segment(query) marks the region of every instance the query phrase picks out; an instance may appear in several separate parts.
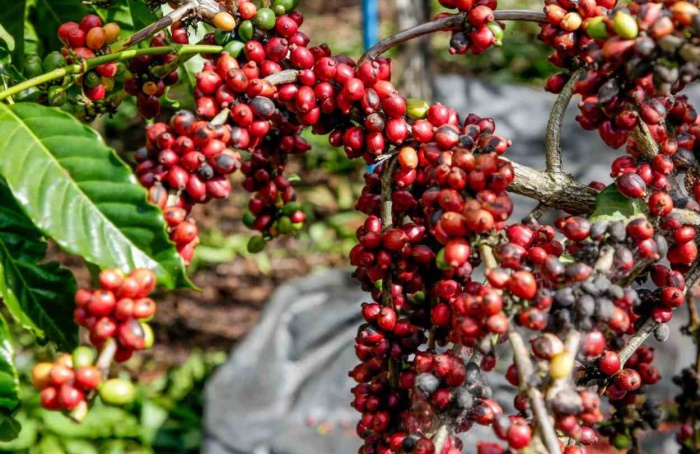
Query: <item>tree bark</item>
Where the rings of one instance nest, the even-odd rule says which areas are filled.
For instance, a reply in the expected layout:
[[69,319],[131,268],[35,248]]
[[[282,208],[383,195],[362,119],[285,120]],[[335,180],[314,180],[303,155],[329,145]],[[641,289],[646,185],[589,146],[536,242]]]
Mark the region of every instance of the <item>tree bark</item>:
[[[408,42],[400,47],[400,56],[401,64],[396,66],[402,68],[399,79],[399,90],[406,96],[431,101],[433,96],[432,72],[431,68],[432,64],[430,36],[424,36],[419,39]],[[404,30],[426,22],[430,20],[430,0],[396,0],[397,20],[397,25],[400,30]]]

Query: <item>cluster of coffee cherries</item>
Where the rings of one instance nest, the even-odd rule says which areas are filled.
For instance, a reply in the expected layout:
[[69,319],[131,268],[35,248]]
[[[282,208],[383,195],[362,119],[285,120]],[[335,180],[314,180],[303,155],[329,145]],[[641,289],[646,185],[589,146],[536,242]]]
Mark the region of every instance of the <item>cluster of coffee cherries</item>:
[[[532,429],[523,417],[505,415],[500,405],[492,399],[492,392],[484,380],[482,369],[474,362],[465,363],[457,355],[451,352],[440,354],[426,352],[418,354],[414,362],[415,374],[415,385],[412,393],[413,417],[410,422],[418,430],[423,432],[433,430],[439,422],[447,419],[457,426],[457,431],[467,431],[474,423],[493,427],[496,435],[507,442],[509,447],[515,450],[522,449],[529,445],[532,437]],[[460,452],[461,444],[456,437],[454,443],[455,452]],[[504,449],[500,444],[491,448],[503,453]],[[443,449],[452,448],[446,444]]]
[[[689,170],[696,160],[692,152],[698,134],[697,113],[684,96],[675,96],[685,85],[698,77],[697,65],[699,58],[697,31],[700,21],[699,9],[694,4],[682,1],[668,3],[634,2],[617,9],[614,2],[561,2],[546,5],[547,24],[542,27],[541,39],[556,50],[550,59],[559,66],[568,69],[583,67],[587,73],[574,84],[574,92],[581,95],[579,122],[584,129],[598,131],[602,139],[611,147],[618,148],[626,144],[628,155],[623,163],[624,172],[638,175],[624,175],[613,168],[614,177],[620,177],[620,191],[632,198],[646,197],[649,192],[671,192],[671,180],[678,174]],[[557,74],[548,81],[547,89],[558,94],[570,76],[566,74]],[[632,134],[635,130],[644,132],[656,145],[650,154],[649,144],[639,143],[639,133]],[[656,199],[649,205],[652,212],[673,209],[661,207]],[[673,194],[673,203],[684,205],[688,203],[677,194]],[[695,196],[696,180],[688,183],[690,195]]]
[[[149,119],[154,118],[160,113],[161,105],[160,98],[165,94],[167,87],[173,85],[180,79],[176,68],[158,78],[153,72],[154,68],[166,65],[178,57],[175,53],[160,55],[145,55],[137,56],[129,60],[128,65],[129,74],[124,78],[124,90],[129,94],[137,97],[137,107],[142,116]],[[171,26],[170,38],[163,33],[156,34],[149,43],[149,47],[159,47],[168,46],[172,44],[187,44],[189,39],[185,28],[179,21]]]
[[[408,365],[408,370],[397,375],[395,407],[379,433],[366,423],[375,420],[384,407],[355,406],[363,415],[357,431],[365,440],[362,453],[384,452],[389,449],[399,452],[434,452],[433,443],[427,435],[435,432],[443,418],[454,422],[456,431],[467,431],[473,423],[492,425],[495,415],[503,413],[500,406],[490,399],[490,389],[479,379],[480,371],[493,369],[496,360],[490,338],[507,332],[509,322],[503,312],[504,302],[500,293],[490,286],[471,281],[472,269],[480,264],[479,254],[475,250],[483,234],[502,230],[513,206],[504,188],[513,180],[512,166],[498,157],[509,147],[509,141],[493,134],[495,126],[492,120],[470,115],[462,123],[454,111],[439,104],[430,106],[412,101],[412,138],[398,148],[392,158],[383,162],[365,177],[366,185],[356,207],[369,216],[357,232],[359,243],[351,252],[351,262],[356,268],[355,275],[376,301],[364,305],[363,314],[370,325],[357,335],[356,351],[362,362],[351,374],[361,389],[377,377],[390,376],[393,370]],[[436,354],[432,349],[409,358],[429,334],[440,346],[451,342],[475,348],[485,357],[478,363],[466,363],[456,354]],[[501,433],[511,446],[520,448],[530,443],[531,427],[517,419],[503,425]],[[381,351],[366,355],[367,328],[389,340]],[[537,288],[535,281],[516,274],[510,284],[514,292],[528,295]],[[392,200],[391,227],[384,228],[382,218],[382,197]],[[451,438],[443,446],[443,452],[461,452],[461,445]]]
[[[569,438],[570,443],[565,446],[560,441],[560,449],[565,453],[573,453],[580,454],[588,452],[588,447],[599,441],[594,428],[603,418],[600,398],[595,391],[587,389],[576,389],[572,387],[562,387],[549,395],[547,401],[555,420],[555,428],[565,436]],[[541,360],[548,364],[549,377],[554,380],[566,379],[570,375],[574,360],[573,355],[567,351],[559,337],[551,333],[545,333],[533,339],[532,344],[532,351],[536,359]],[[514,399],[514,406],[523,415],[527,415],[528,405],[528,400],[524,393],[518,393]],[[520,386],[520,382],[515,365],[511,365],[506,374],[506,379],[514,386]],[[538,379],[529,378],[536,387]]]
[[153,317],[156,311],[156,302],[147,296],[156,288],[156,276],[150,269],[138,268],[126,275],[119,270],[106,269],[100,272],[99,277],[100,288],[94,290],[86,289],[79,289],[75,296],[76,308],[74,312],[74,319],[77,324],[85,327],[89,330],[91,343],[98,348],[102,348],[108,340],[112,339],[118,343],[114,359],[119,362],[127,361],[135,350],[143,350],[152,346],[154,338],[153,332],[147,322]]
[[[103,25],[102,20],[97,15],[89,14],[82,18],[81,23],[71,22],[62,23],[58,30],[58,37],[65,46],[62,51],[63,56],[70,62],[76,62],[93,58],[97,55],[106,51],[106,46],[115,42],[119,38],[120,28],[117,23],[108,23]],[[116,62],[109,62],[100,65],[83,74],[79,80],[84,94],[92,102],[103,100],[108,93],[113,91],[115,84],[114,80],[119,68]]]
[[[44,84],[44,87],[34,87],[24,92],[18,99],[22,101],[34,101],[61,108],[68,110],[70,109],[69,98],[66,87],[63,80],[58,80],[51,83]],[[58,51],[54,51],[47,54],[43,59],[38,54],[30,54],[25,57],[22,68],[22,75],[27,79],[33,78],[66,66],[67,62],[66,58]]]
[[97,392],[104,403],[111,405],[125,405],[132,401],[135,395],[135,389],[131,381],[120,379],[113,379],[105,380],[100,370],[93,364],[95,359],[94,351],[88,347],[81,346],[77,348],[70,354],[60,355],[55,362],[39,362],[32,368],[31,375],[32,383],[36,389],[40,391],[40,403],[42,407],[48,410],[69,412],[75,420],[82,420],[87,412],[93,393]]
[[146,131],[147,145],[135,152],[135,159],[138,163],[135,170],[141,184],[149,189],[149,200],[162,208],[169,230],[170,237],[175,243],[187,265],[192,258],[195,248],[199,241],[197,227],[193,220],[187,218],[193,206],[198,203],[205,203],[213,198],[220,199],[227,198],[231,190],[231,184],[228,176],[240,167],[240,154],[231,147],[231,131],[228,126],[197,120],[194,114],[188,111],[182,110],[174,114],[169,123],[158,122],[148,126]]
[[[594,391],[586,389],[577,389],[567,386],[548,393],[548,403],[555,418],[556,428],[573,442],[568,449],[573,452],[595,443],[597,438],[593,427],[603,419],[601,404],[598,394]],[[549,378],[553,380],[560,380],[568,378],[572,372],[575,362],[574,354],[568,351],[560,338],[552,332],[544,332],[532,338],[531,343],[531,350],[534,357],[542,364],[546,364]],[[527,414],[528,399],[522,392],[514,397],[514,406],[523,416]],[[506,378],[513,386],[520,387],[520,380],[515,363],[509,367],[506,373]],[[539,386],[541,380],[530,377],[533,386]]]
[[[440,5],[449,9],[456,9],[461,13],[467,13],[461,30],[453,30],[450,41],[450,54],[464,54],[470,51],[476,56],[491,47],[491,46],[501,46],[505,25],[494,20],[494,11],[497,6],[497,0],[439,0]],[[451,17],[450,13],[442,13],[437,17]]]
[[636,431],[652,429],[657,430],[663,418],[663,412],[658,402],[648,397],[643,386],[655,384],[660,378],[659,372],[650,364],[654,356],[653,347],[640,347],[629,359],[625,365],[625,369],[618,372],[613,376],[613,383],[607,388],[606,393],[614,410],[611,416],[599,429],[601,435],[607,436],[611,444],[618,449],[628,449],[631,443],[631,439],[636,437]]
[[[658,371],[649,364],[653,356],[652,350],[643,347],[621,371],[621,360],[614,348],[622,348],[622,335],[635,333],[635,322],[642,322],[650,318],[658,324],[654,334],[661,342],[668,337],[669,331],[667,324],[675,308],[684,302],[685,283],[682,273],[659,264],[651,265],[648,274],[658,289],[650,290],[624,287],[615,283],[625,279],[640,260],[648,260],[652,263],[665,255],[666,240],[656,232],[646,218],[636,218],[629,222],[589,221],[582,217],[571,216],[558,219],[553,225],[566,239],[565,243],[556,240],[553,226],[541,226],[531,219],[508,227],[505,231],[508,242],[495,249],[500,266],[487,271],[487,278],[493,287],[506,289],[508,272],[525,267],[532,272],[538,286],[516,319],[522,326],[535,331],[545,330],[533,339],[531,351],[538,360],[546,364],[549,377],[555,380],[568,377],[575,369],[576,359],[587,368],[586,377],[599,376],[609,384],[606,395],[612,401],[631,402],[642,384],[653,384],[659,380]],[[583,445],[593,444],[597,438],[592,427],[603,419],[596,393],[576,396],[574,390],[565,388],[549,402],[557,417],[557,428]],[[561,339],[572,330],[586,333],[581,343],[578,359],[567,350]],[[612,253],[609,269],[603,273],[595,271],[595,263],[606,250]],[[513,385],[519,385],[516,367],[512,365],[506,376]],[[515,407],[524,412],[526,400],[520,394],[515,400]],[[561,260],[564,252],[574,261],[567,264]],[[666,229],[662,221],[660,229]]]
[[[231,189],[228,175],[241,167],[245,190],[254,193],[243,222],[263,234],[248,245],[253,252],[262,249],[269,238],[298,229],[306,218],[284,173],[290,156],[306,153],[310,145],[300,135],[307,127],[353,157],[378,165],[365,176],[365,187],[355,207],[369,216],[357,232],[358,244],[349,254],[356,276],[373,301],[362,305],[365,322],[357,331],[355,350],[360,363],[349,374],[356,382],[353,406],[362,414],[356,432],[365,440],[359,453],[459,454],[463,448],[455,433],[468,430],[473,423],[487,425],[514,451],[528,447],[533,436],[525,394],[516,396],[518,415],[506,416],[480,373],[496,368],[496,349],[513,323],[536,332],[530,354],[547,378],[527,384],[544,392],[568,378],[576,370],[576,360],[607,384],[611,400],[628,402],[654,375],[647,361],[621,367],[618,340],[633,332],[636,323],[650,317],[664,328],[685,289],[681,274],[696,257],[695,230],[681,224],[671,210],[690,205],[672,192],[671,179],[694,164],[695,112],[683,97],[664,97],[653,63],[649,73],[632,79],[625,64],[647,32],[635,18],[647,5],[611,12],[614,1],[549,2],[541,39],[557,49],[552,61],[565,69],[589,64],[589,74],[574,87],[583,97],[581,122],[587,129],[597,129],[608,144],[627,147],[628,154],[612,166],[618,190],[628,198],[648,198],[649,216],[620,224],[569,216],[548,227],[531,220],[507,227],[513,204],[505,189],[515,180],[513,166],[502,157],[511,142],[495,134],[494,120],[469,115],[462,121],[453,109],[401,96],[391,82],[390,60],[383,58],[358,63],[321,45],[311,47],[294,0],[275,0],[268,8],[240,0],[235,11],[214,19],[219,30],[203,40],[224,46],[225,52],[208,58],[195,80],[196,113],[178,112],[169,123],[156,122],[147,128],[147,145],[136,153],[138,179],[149,189],[149,199],[163,208],[171,237],[187,263],[197,243],[197,226],[187,217],[194,204],[227,197]],[[112,337],[118,344],[118,361],[150,343],[140,319],[156,305],[146,297],[156,283],[139,269],[129,276],[103,271],[100,290],[77,293],[76,321],[90,329],[92,342],[99,346]],[[574,441],[561,449],[567,454],[580,454],[597,439],[593,426],[603,418],[599,396],[567,385],[547,400],[559,430]],[[452,53],[479,52],[499,42],[503,27],[494,21],[495,1],[440,0],[465,18],[463,29],[452,32]],[[156,77],[153,70],[174,60],[175,54],[132,58],[124,89],[138,98],[139,109],[148,119],[159,114],[160,98],[177,73]],[[627,289],[619,282],[631,275],[637,262],[649,266],[667,255],[672,267],[654,266],[650,274],[658,289],[647,291]],[[629,132],[643,123],[660,148],[653,158]],[[187,43],[187,27],[180,22],[171,29],[172,39],[156,34],[150,46]],[[575,330],[586,332],[578,358],[564,347],[563,337]],[[613,248],[612,267],[600,273],[594,264],[608,248]],[[500,453],[508,449],[497,442],[478,445],[479,454]],[[451,433],[436,453],[436,435],[446,422]],[[567,76],[557,76],[548,83],[550,91],[560,92]],[[486,263],[486,283],[472,280],[473,270]],[[592,35],[597,22],[613,37],[602,39]],[[512,384],[520,385],[515,366],[507,374]],[[631,19],[641,31],[626,39]],[[452,343],[459,348],[447,353],[437,350]],[[236,148],[251,153],[242,163]],[[665,53],[669,44],[654,37]],[[473,353],[474,361],[465,360],[464,353]]]
[[[252,151],[250,157],[242,163],[241,169],[245,177],[243,188],[254,195],[250,200],[244,219],[245,225],[271,237],[288,233],[300,227],[307,218],[296,202],[296,192],[284,175],[288,154],[302,154],[310,149],[309,144],[299,136],[302,126],[286,119],[279,111],[271,96],[276,90],[264,77],[268,72],[261,73],[255,61],[250,61],[241,67],[239,61],[224,51],[213,63],[207,62],[197,77],[195,93],[198,117],[210,120],[224,109],[230,110],[228,127],[230,127],[232,146]],[[266,243],[264,237],[255,237],[250,249],[257,250]],[[274,127],[280,134],[273,137],[267,136]],[[275,63],[277,72],[282,69]]]

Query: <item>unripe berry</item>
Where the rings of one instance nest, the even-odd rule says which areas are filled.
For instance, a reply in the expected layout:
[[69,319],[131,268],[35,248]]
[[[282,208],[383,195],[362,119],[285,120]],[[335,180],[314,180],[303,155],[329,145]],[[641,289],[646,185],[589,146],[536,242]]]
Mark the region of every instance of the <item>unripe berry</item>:
[[47,387],[51,384],[50,375],[51,370],[54,366],[54,364],[49,362],[42,362],[36,364],[32,369],[31,373],[32,383],[37,390],[42,390]]
[[134,385],[129,381],[122,379],[110,379],[105,382],[101,388],[100,386],[99,393],[100,397],[105,404],[119,406],[128,404],[134,399],[136,392]]

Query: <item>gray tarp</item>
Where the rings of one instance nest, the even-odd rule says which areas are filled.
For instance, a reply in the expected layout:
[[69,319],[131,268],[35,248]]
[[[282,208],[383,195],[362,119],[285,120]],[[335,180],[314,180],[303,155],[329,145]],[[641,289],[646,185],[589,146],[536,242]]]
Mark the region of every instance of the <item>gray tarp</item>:
[[[366,297],[345,271],[333,271],[315,275],[281,286],[266,306],[260,322],[234,349],[228,362],[220,368],[207,387],[205,414],[206,439],[203,448],[205,454],[336,454],[355,453],[360,444],[353,429],[359,415],[350,406],[352,381],[346,374],[357,362],[354,356],[353,340],[357,327],[362,321],[358,306]],[[442,90],[438,99],[462,112],[472,112],[497,119],[497,133],[514,140],[507,156],[515,161],[537,168],[544,167],[544,131],[554,96],[535,89],[516,86],[493,86],[455,76],[445,76],[437,84]],[[583,131],[574,121],[577,109],[570,105],[562,138],[565,169],[586,184],[592,180],[609,181],[610,165],[616,154],[603,145],[596,133]],[[675,345],[673,338],[665,344],[652,343],[658,348],[655,363],[667,380],[653,387],[653,394],[670,398],[678,391],[668,380],[674,371],[693,362],[693,349]],[[512,388],[504,383],[502,374],[509,361],[500,361],[498,372],[487,374],[498,400],[508,407],[512,401]],[[654,444],[654,452],[662,454],[678,452],[671,436],[646,441]],[[477,427],[465,439],[465,453],[473,452],[474,441],[492,437],[491,430]],[[516,211],[512,219],[519,219],[535,206],[532,201],[515,196]],[[671,331],[677,339],[682,317],[676,317]]]

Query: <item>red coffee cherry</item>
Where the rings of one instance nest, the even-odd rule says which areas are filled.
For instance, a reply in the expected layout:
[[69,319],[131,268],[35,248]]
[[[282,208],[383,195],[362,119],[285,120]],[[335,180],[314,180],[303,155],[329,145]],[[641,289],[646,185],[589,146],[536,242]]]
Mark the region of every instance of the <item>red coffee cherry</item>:
[[598,366],[601,371],[607,375],[612,375],[619,371],[621,366],[620,359],[617,353],[608,350],[603,353],[598,360]]

